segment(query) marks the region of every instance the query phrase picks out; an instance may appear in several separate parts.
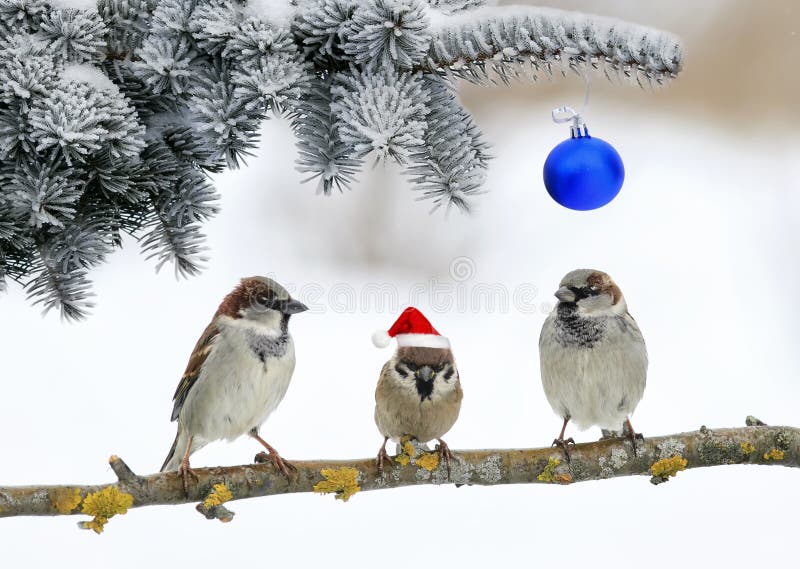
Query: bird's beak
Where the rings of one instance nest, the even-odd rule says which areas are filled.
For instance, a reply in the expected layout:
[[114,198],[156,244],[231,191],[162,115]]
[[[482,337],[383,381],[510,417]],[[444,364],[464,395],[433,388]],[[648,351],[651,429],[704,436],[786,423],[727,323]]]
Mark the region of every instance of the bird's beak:
[[576,298],[575,293],[565,286],[561,286],[554,294],[559,301],[566,302],[574,302]]
[[294,314],[302,312],[308,310],[307,306],[296,300],[292,299],[286,303],[282,310],[283,314]]
[[426,365],[426,366],[421,367],[418,371],[419,376],[425,381],[428,382],[432,380],[435,375],[431,367]]

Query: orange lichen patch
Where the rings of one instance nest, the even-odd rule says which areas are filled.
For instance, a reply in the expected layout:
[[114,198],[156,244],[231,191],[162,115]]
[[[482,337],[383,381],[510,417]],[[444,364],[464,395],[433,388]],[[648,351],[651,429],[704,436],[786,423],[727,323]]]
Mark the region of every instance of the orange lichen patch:
[[688,461],[679,455],[676,455],[670,458],[665,458],[658,461],[652,465],[650,469],[654,477],[661,478],[663,481],[675,475],[680,471],[685,469],[688,463]]
[[91,520],[80,524],[83,529],[90,529],[98,533],[102,533],[105,525],[112,516],[119,514],[125,514],[129,508],[133,505],[134,500],[131,494],[120,492],[116,486],[109,486],[101,490],[87,495],[83,502],[82,512],[95,517]]
[[314,492],[323,494],[332,493],[336,494],[335,498],[347,502],[352,495],[361,490],[358,481],[359,472],[356,468],[348,467],[343,467],[336,469],[323,469],[319,472],[325,479],[314,485],[313,490]]
[[785,455],[784,451],[776,448],[772,448],[769,452],[764,454],[763,457],[764,460],[783,460]]
[[52,506],[59,514],[68,515],[76,508],[77,508],[81,501],[81,494],[79,488],[68,488],[59,488],[50,492],[49,499]]
[[432,471],[438,467],[440,460],[439,454],[435,452],[430,453],[425,453],[419,457],[415,459],[415,464],[420,467],[428,471]]

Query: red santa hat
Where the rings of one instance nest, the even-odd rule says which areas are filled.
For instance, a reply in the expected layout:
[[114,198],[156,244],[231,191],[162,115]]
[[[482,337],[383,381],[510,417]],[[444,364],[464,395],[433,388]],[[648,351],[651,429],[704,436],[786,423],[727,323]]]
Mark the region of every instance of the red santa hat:
[[388,346],[392,338],[396,338],[398,347],[422,347],[450,349],[449,339],[438,333],[424,315],[414,307],[407,307],[388,331],[379,330],[373,334],[372,339],[375,346],[382,348]]

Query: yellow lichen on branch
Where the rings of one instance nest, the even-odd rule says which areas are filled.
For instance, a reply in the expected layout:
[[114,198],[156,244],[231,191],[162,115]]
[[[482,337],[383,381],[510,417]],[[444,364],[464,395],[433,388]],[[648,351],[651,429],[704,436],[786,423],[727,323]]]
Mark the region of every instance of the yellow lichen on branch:
[[434,470],[438,467],[440,460],[439,454],[435,452],[425,453],[423,454],[415,460],[415,464],[420,467],[430,472]]
[[322,494],[335,493],[335,498],[347,502],[352,495],[361,490],[358,481],[359,471],[355,468],[345,467],[334,469],[323,469],[319,472],[325,479],[314,485],[313,492]]
[[393,460],[402,466],[408,465],[414,457],[416,453],[415,447],[408,437],[403,437],[401,440],[401,453],[396,456]]
[[743,452],[747,455],[749,455],[756,451],[756,449],[749,441],[745,441],[740,444],[741,447]]
[[52,506],[59,514],[66,515],[70,514],[81,502],[81,492],[79,488],[73,488],[68,487],[64,488],[60,488],[50,493],[49,498]]
[[211,491],[203,502],[203,506],[208,509],[221,505],[224,503],[233,499],[233,495],[225,484],[214,484]]
[[688,463],[688,461],[679,455],[676,455],[670,458],[665,458],[658,461],[651,465],[650,470],[653,476],[650,481],[655,484],[667,481],[671,477],[675,477],[678,471],[685,470]]
[[763,457],[764,460],[783,460],[785,455],[784,456],[784,451],[776,448],[772,448],[769,452],[764,454]]
[[217,519],[224,523],[227,523],[233,520],[234,513],[223,506],[224,503],[234,499],[233,494],[225,483],[218,483],[213,485],[211,490],[203,501],[195,507],[198,511],[208,519]]
[[102,533],[105,525],[111,517],[117,514],[125,514],[132,505],[134,500],[131,494],[120,492],[116,486],[109,486],[101,490],[87,495],[83,502],[82,512],[89,515],[94,516],[92,520],[83,522],[78,525],[84,529],[90,529],[98,533]]
[[572,476],[568,473],[564,473],[560,474],[556,473],[557,467],[561,464],[561,460],[551,457],[550,457],[547,464],[539,475],[536,476],[538,481],[552,483],[560,483],[564,484],[572,482]]

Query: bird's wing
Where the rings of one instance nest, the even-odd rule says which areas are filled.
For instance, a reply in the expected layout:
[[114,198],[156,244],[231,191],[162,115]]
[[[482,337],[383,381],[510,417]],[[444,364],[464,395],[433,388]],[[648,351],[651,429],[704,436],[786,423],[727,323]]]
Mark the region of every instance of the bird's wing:
[[632,333],[636,336],[637,340],[641,340],[642,347],[645,353],[645,359],[646,357],[646,347],[643,336],[639,327],[636,321],[629,311],[626,311],[623,317],[625,321]]
[[644,338],[633,316],[627,311],[623,318],[628,331],[633,337],[635,341],[630,345],[631,352],[628,359],[633,367],[632,372],[635,376],[640,377],[642,394],[646,383],[646,379],[648,363],[648,357],[646,345]]
[[554,322],[557,317],[555,310],[548,315],[543,324],[540,332],[539,343],[540,351],[542,346],[546,339],[548,334],[551,334],[554,326]]
[[206,328],[197,343],[188,362],[187,367],[180,381],[173,398],[174,404],[171,420],[173,421],[177,420],[189,392],[196,382],[199,376],[202,367],[212,349],[214,341],[219,334],[219,329],[213,320]]
[[375,396],[377,401],[380,395],[379,394],[386,390],[388,381],[387,376],[389,373],[389,368],[392,361],[387,361],[382,368],[378,381],[376,388]]

